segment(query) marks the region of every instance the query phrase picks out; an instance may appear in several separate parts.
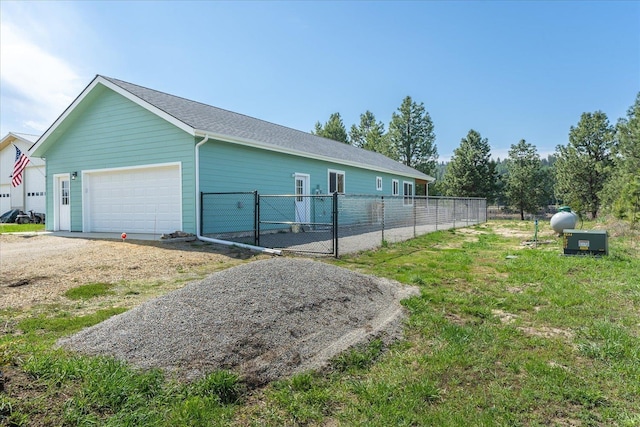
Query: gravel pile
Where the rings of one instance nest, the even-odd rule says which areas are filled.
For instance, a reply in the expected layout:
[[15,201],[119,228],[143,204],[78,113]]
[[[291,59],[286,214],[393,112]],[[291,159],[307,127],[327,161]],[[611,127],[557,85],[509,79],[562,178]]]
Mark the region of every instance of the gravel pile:
[[352,346],[379,336],[392,338],[399,333],[403,311],[399,300],[418,293],[417,289],[385,279],[365,275],[317,261],[288,258],[274,258],[249,263],[216,273],[203,280],[145,303],[127,312],[59,341],[63,347],[90,355],[110,355],[143,369],[157,367],[187,380],[201,377],[217,369],[232,369],[243,375],[248,384],[258,385],[302,371],[323,368],[329,359]]

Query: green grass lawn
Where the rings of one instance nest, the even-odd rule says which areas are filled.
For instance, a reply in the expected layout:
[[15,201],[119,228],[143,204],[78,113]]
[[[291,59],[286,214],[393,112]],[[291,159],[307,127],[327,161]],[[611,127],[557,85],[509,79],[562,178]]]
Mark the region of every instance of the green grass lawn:
[[[156,371],[137,373],[122,364],[108,359],[72,357],[52,348],[54,340],[118,312],[108,309],[70,318],[61,307],[38,308],[38,313],[0,312],[6,333],[0,340],[0,363],[27,378],[31,387],[19,396],[0,393],[0,424],[15,425],[337,425],[393,426],[397,425],[478,426],[636,426],[640,425],[640,252],[638,232],[618,230],[609,236],[610,256],[598,258],[562,256],[561,241],[542,223],[540,244],[535,247],[521,243],[534,237],[532,222],[491,221],[484,225],[452,231],[440,231],[403,243],[331,261],[343,267],[419,286],[422,295],[403,301],[409,313],[404,339],[385,349],[379,340],[336,357],[328,372],[300,374],[258,390],[246,390],[235,373],[221,371],[191,385],[175,384]],[[110,289],[94,284],[81,289],[76,304]],[[606,224],[587,223],[584,228],[606,228]]]
[[4,233],[23,232],[30,232],[45,231],[45,224],[26,224],[4,223],[0,223],[0,234]]

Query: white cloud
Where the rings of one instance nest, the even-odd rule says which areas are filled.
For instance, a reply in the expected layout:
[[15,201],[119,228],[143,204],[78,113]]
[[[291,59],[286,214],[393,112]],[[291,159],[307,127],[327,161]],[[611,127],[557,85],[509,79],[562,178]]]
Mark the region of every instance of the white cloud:
[[[5,19],[4,12],[2,16],[0,40],[0,78],[2,102],[2,128],[3,134],[10,131],[43,132],[59,116],[86,84],[74,69],[73,65],[42,48],[40,43],[34,40],[27,27]],[[39,37],[46,37],[46,31],[40,28],[33,33]],[[4,129],[8,124],[19,129]]]

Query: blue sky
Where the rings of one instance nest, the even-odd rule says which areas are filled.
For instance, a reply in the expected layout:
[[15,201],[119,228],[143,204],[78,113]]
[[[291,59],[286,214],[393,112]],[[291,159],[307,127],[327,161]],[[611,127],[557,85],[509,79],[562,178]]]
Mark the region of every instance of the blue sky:
[[242,2],[0,1],[0,135],[10,132],[43,133],[97,73],[309,132],[317,121],[325,122],[331,113],[340,112],[347,128],[359,121],[359,115],[370,109],[387,129],[391,116],[407,95],[424,104],[434,122],[439,159],[447,161],[471,128],[488,138],[494,157],[504,158],[510,146],[525,138],[544,156],[568,142],[569,128],[577,124],[583,112],[604,111],[612,124],[625,115],[640,90],[640,1],[484,1],[334,2],[328,1]]

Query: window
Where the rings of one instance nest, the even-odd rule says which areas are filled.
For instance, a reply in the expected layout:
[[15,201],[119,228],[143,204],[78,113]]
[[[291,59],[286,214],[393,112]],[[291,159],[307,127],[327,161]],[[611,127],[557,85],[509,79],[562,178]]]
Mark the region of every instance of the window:
[[295,191],[296,193],[296,200],[297,202],[301,202],[304,200],[302,195],[304,195],[305,191],[304,186],[305,182],[303,178],[299,177],[296,177]]
[[376,190],[378,191],[382,191],[383,187],[382,182],[382,177],[376,177]]
[[398,196],[399,194],[399,181],[395,179],[393,180],[392,181],[392,195],[394,196]]
[[329,180],[329,186],[328,184],[329,193],[331,194],[335,192],[342,194],[344,194],[345,190],[345,171],[328,170]]
[[65,180],[61,181],[61,205],[69,205],[69,182],[68,180]]
[[405,182],[407,181],[403,182],[404,205],[413,205],[413,183],[411,182]]

